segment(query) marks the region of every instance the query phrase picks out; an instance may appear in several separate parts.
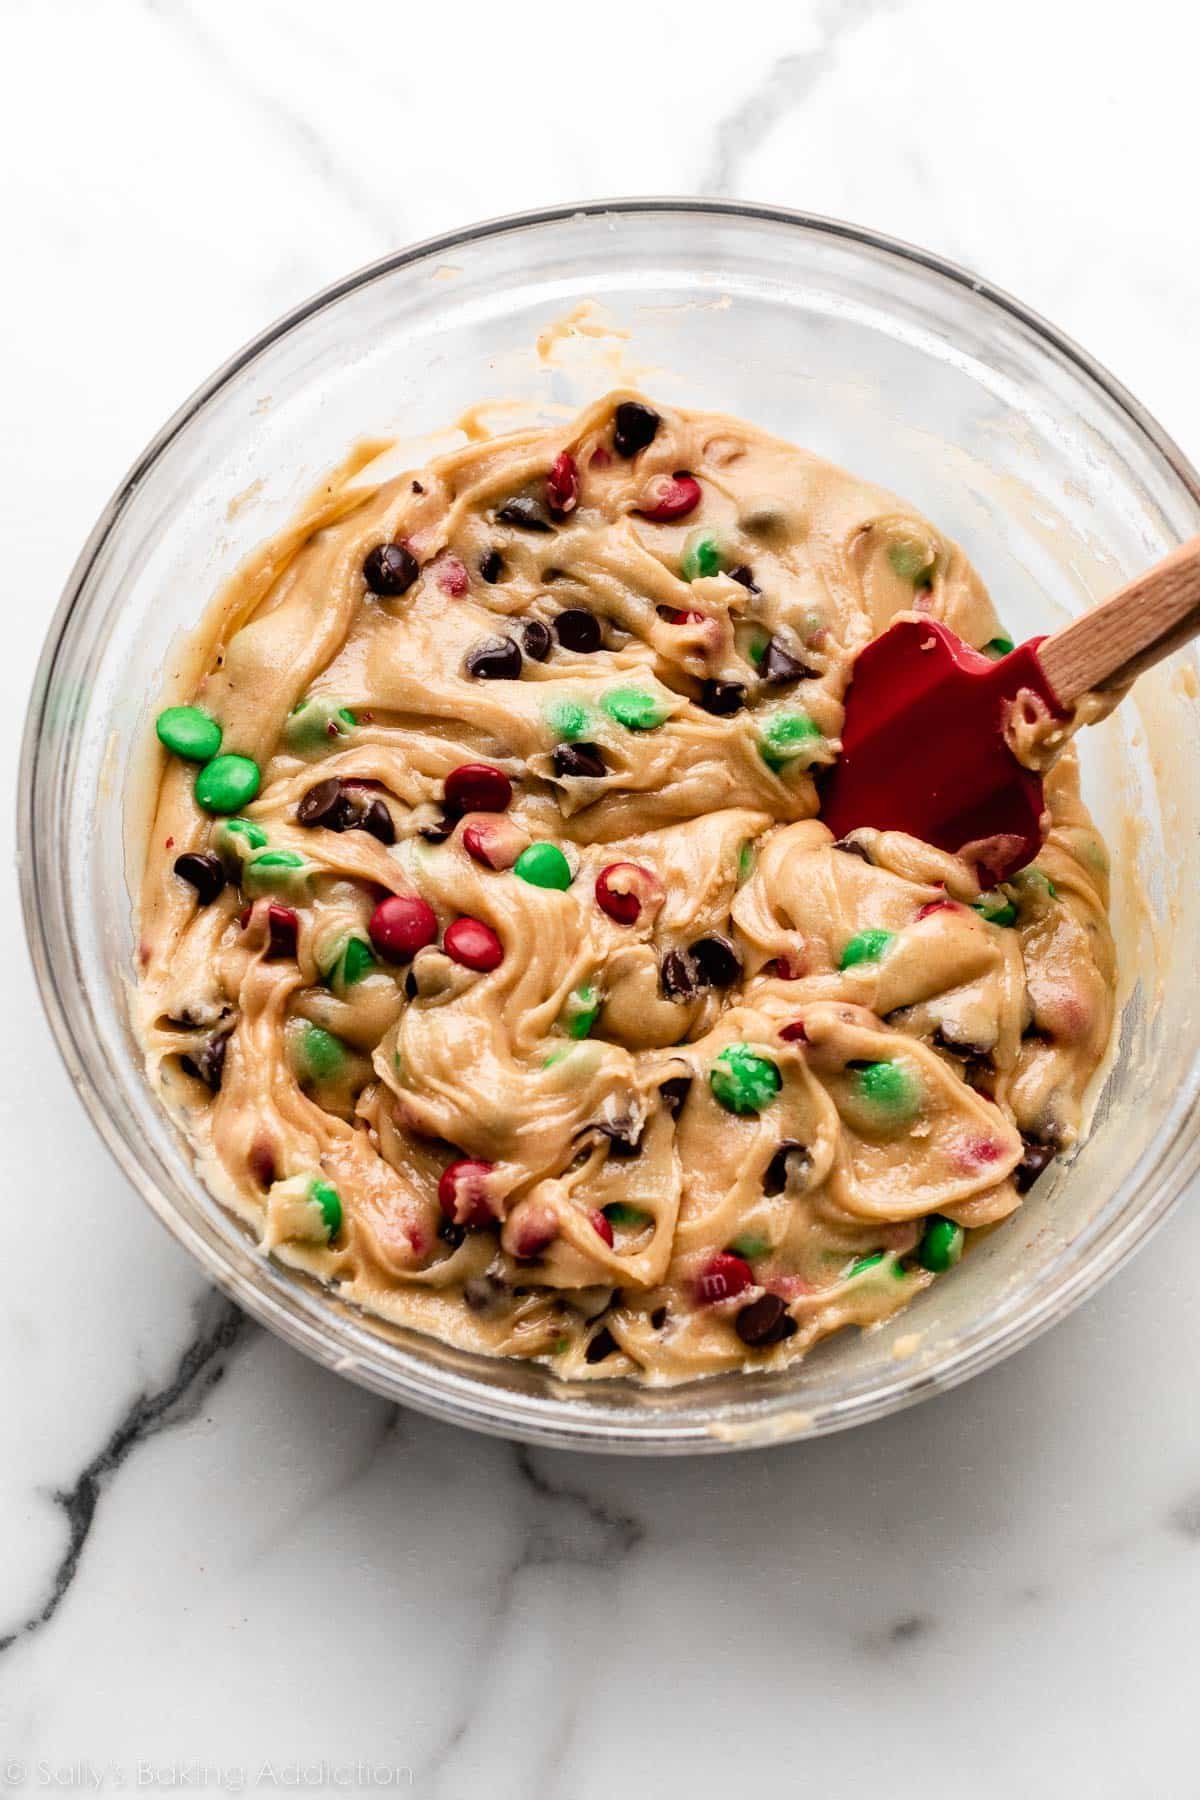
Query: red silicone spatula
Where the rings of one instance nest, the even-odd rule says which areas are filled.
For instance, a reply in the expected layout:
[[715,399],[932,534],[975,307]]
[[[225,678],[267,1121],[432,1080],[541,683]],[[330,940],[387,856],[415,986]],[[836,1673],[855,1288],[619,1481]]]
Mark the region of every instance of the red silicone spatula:
[[1200,540],[1197,536],[1054,635],[1031,639],[995,662],[969,646],[943,625],[918,618],[900,620],[866,647],[856,659],[846,705],[842,754],[823,787],[821,817],[838,838],[861,826],[902,831],[953,853],[967,849],[991,881],[1003,881],[1032,860],[1042,845],[1045,827],[1041,777],[1018,762],[1004,738],[1011,707],[1028,691],[1061,718],[1085,693],[1122,686],[1200,631]]

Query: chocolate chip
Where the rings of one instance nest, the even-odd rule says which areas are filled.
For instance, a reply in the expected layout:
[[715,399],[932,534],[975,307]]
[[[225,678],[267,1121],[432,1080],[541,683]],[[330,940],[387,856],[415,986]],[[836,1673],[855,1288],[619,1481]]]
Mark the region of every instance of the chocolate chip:
[[494,584],[499,581],[504,571],[503,559],[498,551],[493,549],[486,553],[479,565],[479,571],[482,578],[487,584]]
[[507,1302],[509,1295],[508,1285],[493,1275],[485,1275],[468,1280],[463,1286],[463,1299],[468,1309],[477,1314],[484,1315],[498,1311]]
[[730,986],[741,974],[741,960],[736,949],[729,939],[717,933],[696,940],[689,948],[689,956],[701,985],[722,988]]
[[1018,1192],[1024,1195],[1055,1158],[1057,1150],[1055,1145],[1035,1141],[1023,1134],[1024,1151],[1021,1160],[1013,1172],[1013,1180]]
[[341,781],[334,777],[329,777],[319,782],[305,792],[296,809],[296,822],[310,828],[319,826],[337,831],[345,831],[349,824],[347,799]]
[[194,1059],[190,1056],[181,1057],[181,1066],[191,1075],[201,1080],[212,1092],[220,1091],[228,1039],[233,1029],[232,1025],[213,1033],[205,1042]]
[[406,997],[410,1000],[416,999],[418,992],[418,985],[416,976],[411,967],[406,974],[404,984],[404,990]]
[[702,709],[716,716],[729,716],[740,711],[745,702],[745,687],[741,684],[710,679],[703,682],[698,703]]
[[742,1307],[735,1317],[735,1330],[742,1341],[751,1347],[768,1347],[784,1341],[797,1331],[797,1322],[788,1312],[782,1299],[774,1293],[765,1293],[757,1299]]
[[872,865],[872,859],[868,850],[859,841],[847,838],[835,841],[831,847],[845,854],[857,856],[867,863]]
[[696,990],[696,977],[689,958],[678,950],[670,950],[663,956],[660,973],[663,995],[670,1001],[687,1001],[694,997]]
[[411,490],[414,494],[423,495],[426,491],[422,485],[418,480],[413,479],[411,483]]
[[434,844],[439,844],[446,841],[454,829],[454,821],[444,819],[435,824],[421,827],[418,834],[424,841]]
[[952,1023],[944,1021],[933,1031],[932,1042],[938,1047],[954,1055],[968,1057],[973,1060],[990,1062],[990,1055],[993,1045],[989,1043],[974,1042],[956,1032]]
[[759,671],[761,678],[771,684],[783,684],[814,676],[814,672],[790,653],[777,637],[772,637],[763,656]]
[[618,1351],[618,1345],[610,1330],[605,1326],[598,1331],[589,1342],[585,1352],[585,1359],[588,1364],[600,1363]]
[[660,414],[638,402],[629,401],[620,403],[615,410],[613,445],[618,455],[629,458],[648,446],[655,439],[661,420]]
[[763,1193],[768,1196],[777,1196],[785,1191],[791,1160],[796,1159],[795,1165],[798,1170],[808,1166],[811,1160],[806,1147],[797,1141],[789,1140],[782,1143],[774,1153],[763,1177]]
[[687,1098],[693,1082],[693,1076],[670,1077],[659,1085],[659,1094],[663,1105],[673,1118],[677,1116]]
[[397,543],[383,543],[370,550],[363,564],[363,574],[371,593],[382,596],[402,595],[416,580],[421,570],[417,560],[405,545]]
[[529,496],[516,496],[502,507],[496,517],[502,522],[536,532],[549,533],[553,526],[546,512],[536,500]]
[[963,1078],[967,1085],[987,1099],[995,1100],[996,1071],[990,1055],[988,1058],[968,1058],[963,1069]]
[[591,613],[583,609],[569,609],[559,613],[554,621],[554,630],[560,644],[565,649],[579,653],[592,653],[600,649],[602,642],[602,632],[599,620]]
[[553,765],[556,776],[561,777],[602,778],[607,772],[607,764],[603,752],[599,746],[586,742],[570,744],[560,744],[553,750]]
[[668,1316],[668,1308],[664,1304],[653,1310],[649,1317],[649,1323],[654,1330],[661,1330],[665,1324]]
[[276,1178],[276,1164],[274,1147],[268,1138],[256,1138],[250,1148],[247,1159],[249,1170],[261,1188],[268,1189]]
[[753,594],[759,594],[762,590],[754,581],[752,572],[749,566],[743,564],[733,568],[728,571],[729,576]]
[[184,853],[173,862],[174,873],[193,887],[200,905],[207,906],[215,900],[224,888],[226,879],[224,869],[218,857],[211,852]]
[[366,831],[385,846],[392,846],[396,840],[395,828],[390,811],[382,799],[375,795],[367,806],[361,818],[357,823],[357,828]]
[[468,674],[478,679],[518,679],[522,665],[521,649],[511,637],[497,635],[480,640],[466,653],[465,667]]
[[546,661],[552,646],[552,638],[548,627],[541,620],[533,619],[525,622],[522,632],[525,655],[538,662]]
[[437,1233],[438,1238],[453,1249],[459,1248],[466,1238],[466,1228],[447,1218],[443,1217],[438,1226]]
[[608,1153],[611,1158],[628,1160],[640,1155],[642,1147],[642,1130],[635,1131],[633,1121],[629,1119],[614,1123],[600,1122],[596,1128],[608,1141]]

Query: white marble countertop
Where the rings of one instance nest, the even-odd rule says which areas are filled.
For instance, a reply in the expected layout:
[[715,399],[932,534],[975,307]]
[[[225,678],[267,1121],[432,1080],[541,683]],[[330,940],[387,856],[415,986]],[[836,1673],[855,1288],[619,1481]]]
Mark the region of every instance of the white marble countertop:
[[[12,873],[0,889],[8,962],[3,1084],[6,1291],[0,1317],[0,1788],[360,1791],[388,1785],[440,1800],[773,1795],[1190,1797],[1200,1791],[1193,1609],[1200,1606],[1200,1419],[1189,1384],[1200,1357],[1200,1213],[1184,1205],[1149,1249],[1084,1309],[1005,1366],[949,1396],[860,1433],[754,1455],[659,1464],[524,1451],[404,1414],[308,1365],[218,1299],[109,1163],[58,1065],[23,953]],[[80,542],[117,479],[162,419],[237,344],[310,291],[393,246],[478,217],[596,194],[702,191],[774,201],[847,217],[930,246],[1013,290],[1107,361],[1194,455],[1200,454],[1200,212],[1193,200],[1196,26],[1169,0],[1145,0],[1132,14],[1015,0],[993,10],[949,0],[756,0],[595,9],[301,0],[0,0],[7,91],[0,116],[8,274],[0,293],[6,646],[0,713],[9,768],[44,627]],[[12,864],[11,794],[0,820]]]

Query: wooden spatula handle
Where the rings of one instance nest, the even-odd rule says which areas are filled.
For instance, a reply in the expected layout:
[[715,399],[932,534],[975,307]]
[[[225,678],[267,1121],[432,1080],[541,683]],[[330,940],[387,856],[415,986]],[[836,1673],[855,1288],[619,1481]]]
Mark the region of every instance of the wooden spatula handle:
[[1178,547],[1157,564],[1042,643],[1036,654],[1052,688],[1066,707],[1091,690],[1124,685],[1200,631],[1200,536]]

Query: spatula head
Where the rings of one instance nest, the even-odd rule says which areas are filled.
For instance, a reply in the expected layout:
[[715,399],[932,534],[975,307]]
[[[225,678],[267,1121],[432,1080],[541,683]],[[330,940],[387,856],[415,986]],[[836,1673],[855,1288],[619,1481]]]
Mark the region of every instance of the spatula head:
[[954,854],[969,846],[983,876],[993,883],[1008,878],[1038,854],[1045,832],[1042,780],[1016,760],[1004,738],[1007,711],[1023,690],[1031,690],[1056,717],[1063,713],[1037,659],[1037,637],[995,661],[972,648],[939,622],[905,618],[869,644],[857,658],[847,699],[841,757],[823,788],[821,817],[838,838],[861,826],[902,831]]

